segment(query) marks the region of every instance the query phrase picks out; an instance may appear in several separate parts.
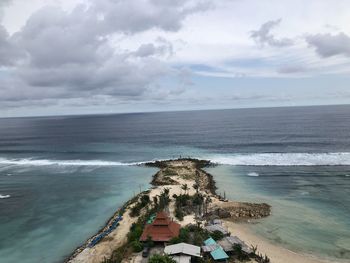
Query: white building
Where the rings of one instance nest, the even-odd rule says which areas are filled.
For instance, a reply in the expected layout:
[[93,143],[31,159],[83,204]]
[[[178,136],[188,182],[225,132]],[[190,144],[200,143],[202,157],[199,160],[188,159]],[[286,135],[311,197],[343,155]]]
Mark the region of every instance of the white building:
[[164,252],[164,253],[169,255],[170,256],[178,263],[189,263],[191,259],[191,257],[201,257],[201,251],[200,247],[185,243],[180,243],[178,244],[170,245],[165,247]]

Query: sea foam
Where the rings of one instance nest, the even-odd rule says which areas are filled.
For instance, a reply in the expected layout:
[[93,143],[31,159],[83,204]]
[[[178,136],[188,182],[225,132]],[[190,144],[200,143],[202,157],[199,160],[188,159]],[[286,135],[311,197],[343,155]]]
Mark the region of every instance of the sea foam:
[[219,155],[211,157],[210,159],[213,163],[229,165],[240,166],[341,166],[350,165],[350,152],[340,152],[338,153],[260,153],[246,154],[224,155]]
[[37,159],[14,159],[0,158],[0,165],[6,165],[29,166],[49,166],[53,165],[62,166],[124,166],[139,165],[143,163],[144,162],[136,162],[126,163],[113,161],[93,160],[59,160]]

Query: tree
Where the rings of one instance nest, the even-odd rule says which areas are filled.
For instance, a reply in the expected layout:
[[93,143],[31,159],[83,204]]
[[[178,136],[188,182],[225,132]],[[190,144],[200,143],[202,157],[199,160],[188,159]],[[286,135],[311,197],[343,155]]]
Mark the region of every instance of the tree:
[[215,230],[211,235],[214,240],[216,241],[221,240],[224,236],[225,235],[221,232],[217,230]]
[[158,206],[158,200],[157,196],[154,196],[153,199],[154,207],[157,208]]
[[131,243],[131,244],[134,252],[138,252],[137,253],[142,251],[143,249],[143,245],[137,240],[136,240]]
[[149,249],[150,248],[154,246],[154,243],[151,236],[147,236],[146,245]]
[[150,258],[148,262],[151,263],[176,263],[176,261],[172,259],[172,258],[167,255],[162,255],[156,254],[154,255]]
[[181,188],[183,191],[184,189],[185,195],[187,193],[188,189],[189,189],[187,184],[183,184]]

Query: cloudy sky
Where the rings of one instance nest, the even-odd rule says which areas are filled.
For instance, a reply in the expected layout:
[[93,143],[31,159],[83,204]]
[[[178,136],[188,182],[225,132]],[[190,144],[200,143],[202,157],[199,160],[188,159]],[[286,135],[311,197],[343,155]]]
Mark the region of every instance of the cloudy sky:
[[344,0],[183,0],[0,0],[0,117],[13,116],[77,114],[228,108],[334,104],[350,104],[350,1]]

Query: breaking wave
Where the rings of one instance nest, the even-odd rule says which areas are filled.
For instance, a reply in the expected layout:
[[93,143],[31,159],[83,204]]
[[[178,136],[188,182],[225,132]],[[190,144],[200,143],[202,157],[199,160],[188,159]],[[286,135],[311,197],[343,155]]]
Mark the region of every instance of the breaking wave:
[[259,175],[259,174],[255,172],[251,172],[247,174],[248,176],[253,177],[258,177]]
[[[245,154],[223,155],[195,157],[199,159],[209,159],[212,163],[236,166],[350,166],[350,152],[341,152],[337,153],[261,153]],[[130,166],[141,165],[150,162],[155,162],[156,160],[137,162],[126,162],[97,160],[61,160],[39,159],[26,158],[20,159],[16,159],[0,158],[0,165],[31,166],[96,166],[94,167],[103,166]],[[256,173],[251,173],[247,176],[260,176]],[[166,160],[164,159],[160,159],[157,161]]]
[[139,165],[145,163],[143,162],[136,162],[126,163],[113,161],[93,160],[59,160],[37,159],[12,159],[0,158],[0,165],[7,165],[30,166],[50,166],[54,165],[59,166],[124,166]]
[[10,198],[10,195],[1,195],[0,193],[0,199],[3,199]]
[[350,165],[350,152],[341,152],[337,153],[265,153],[247,154],[225,155],[215,156],[209,159],[214,163],[228,165],[241,166],[341,166]]

